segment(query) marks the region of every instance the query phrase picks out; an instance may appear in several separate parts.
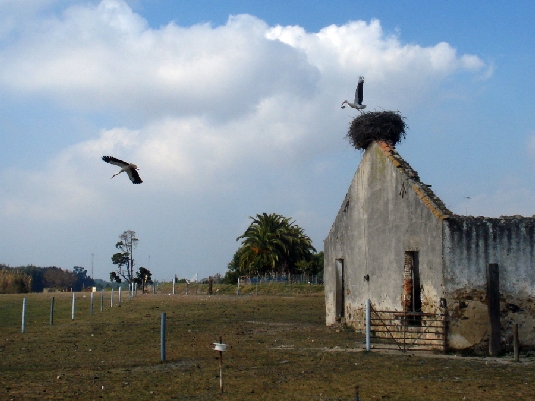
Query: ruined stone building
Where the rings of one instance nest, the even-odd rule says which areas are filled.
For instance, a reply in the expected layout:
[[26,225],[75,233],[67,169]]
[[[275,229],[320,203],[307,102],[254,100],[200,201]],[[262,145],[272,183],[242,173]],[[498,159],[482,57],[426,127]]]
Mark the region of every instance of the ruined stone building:
[[414,170],[400,156],[392,145],[383,141],[374,141],[367,146],[344,200],[328,235],[324,241],[325,267],[326,325],[343,323],[362,329],[365,300],[369,298],[374,309],[383,310],[442,314],[447,322],[445,343],[448,349],[459,350],[468,349],[483,350],[489,346],[490,317],[488,297],[489,265],[498,274],[493,278],[498,296],[498,340],[503,348],[512,343],[512,327],[517,322],[521,347],[535,348],[535,218],[516,216],[493,218],[454,215],[432,191],[429,185],[423,184]]

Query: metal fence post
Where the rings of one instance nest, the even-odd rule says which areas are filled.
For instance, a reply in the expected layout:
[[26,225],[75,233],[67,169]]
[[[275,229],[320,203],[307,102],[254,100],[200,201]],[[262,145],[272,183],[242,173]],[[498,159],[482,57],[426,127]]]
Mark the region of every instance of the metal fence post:
[[21,332],[23,333],[25,332],[26,314],[26,298],[23,298],[22,316],[22,325]]
[[161,360],[164,361],[166,360],[166,350],[165,345],[166,337],[165,339],[166,329],[166,314],[164,311],[161,316]]
[[75,316],[75,294],[77,293],[73,292],[72,305],[72,314],[71,319],[74,320]]
[[370,343],[370,337],[371,327],[370,329],[371,323],[371,306],[370,299],[366,299],[366,312],[365,310],[366,316],[366,351],[370,351],[371,346]]

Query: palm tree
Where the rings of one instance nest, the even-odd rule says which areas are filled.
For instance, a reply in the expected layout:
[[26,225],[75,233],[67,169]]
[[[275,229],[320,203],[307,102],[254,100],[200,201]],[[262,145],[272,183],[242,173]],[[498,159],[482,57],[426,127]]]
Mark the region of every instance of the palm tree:
[[250,217],[253,221],[243,235],[239,236],[237,240],[243,239],[242,245],[239,251],[239,264],[241,273],[247,275],[263,273],[271,271],[292,271],[299,260],[310,260],[315,249],[309,237],[305,235],[303,230],[288,218],[280,215],[264,213],[255,217]]

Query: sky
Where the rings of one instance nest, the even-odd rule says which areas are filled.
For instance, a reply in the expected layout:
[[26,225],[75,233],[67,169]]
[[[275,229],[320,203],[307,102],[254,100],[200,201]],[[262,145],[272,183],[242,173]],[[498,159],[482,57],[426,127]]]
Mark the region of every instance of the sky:
[[[359,75],[365,76],[364,101],[369,110],[399,110],[409,127],[406,138],[396,149],[454,213],[489,216],[535,214],[535,78],[535,2],[530,0],[508,1],[320,1],[274,0],[270,1],[58,0],[0,0],[0,263],[12,266],[57,266],[67,270],[83,265],[93,277],[108,280],[116,243],[124,230],[135,230],[139,243],[134,252],[136,267],[148,267],[157,281],[223,274],[240,244],[237,240],[257,213],[276,213],[293,219],[306,233],[320,252],[362,156],[345,138],[350,123],[358,111],[340,108],[342,100],[352,100]],[[133,186],[124,173],[110,180],[119,169],[100,160],[106,154],[137,164],[144,184]]]

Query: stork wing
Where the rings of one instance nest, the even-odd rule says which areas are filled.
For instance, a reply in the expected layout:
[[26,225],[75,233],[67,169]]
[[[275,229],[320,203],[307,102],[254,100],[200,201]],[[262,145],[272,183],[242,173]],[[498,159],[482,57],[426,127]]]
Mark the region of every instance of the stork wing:
[[111,164],[119,166],[122,168],[126,167],[131,163],[128,163],[126,162],[111,156],[103,156],[102,159],[104,161]]
[[357,86],[355,103],[359,104],[357,105],[362,105],[363,99],[363,87],[364,81],[362,77],[360,77],[358,82],[358,86]]
[[129,177],[133,184],[140,184],[143,182],[140,177],[136,169],[134,168],[130,168],[126,170],[126,171]]

